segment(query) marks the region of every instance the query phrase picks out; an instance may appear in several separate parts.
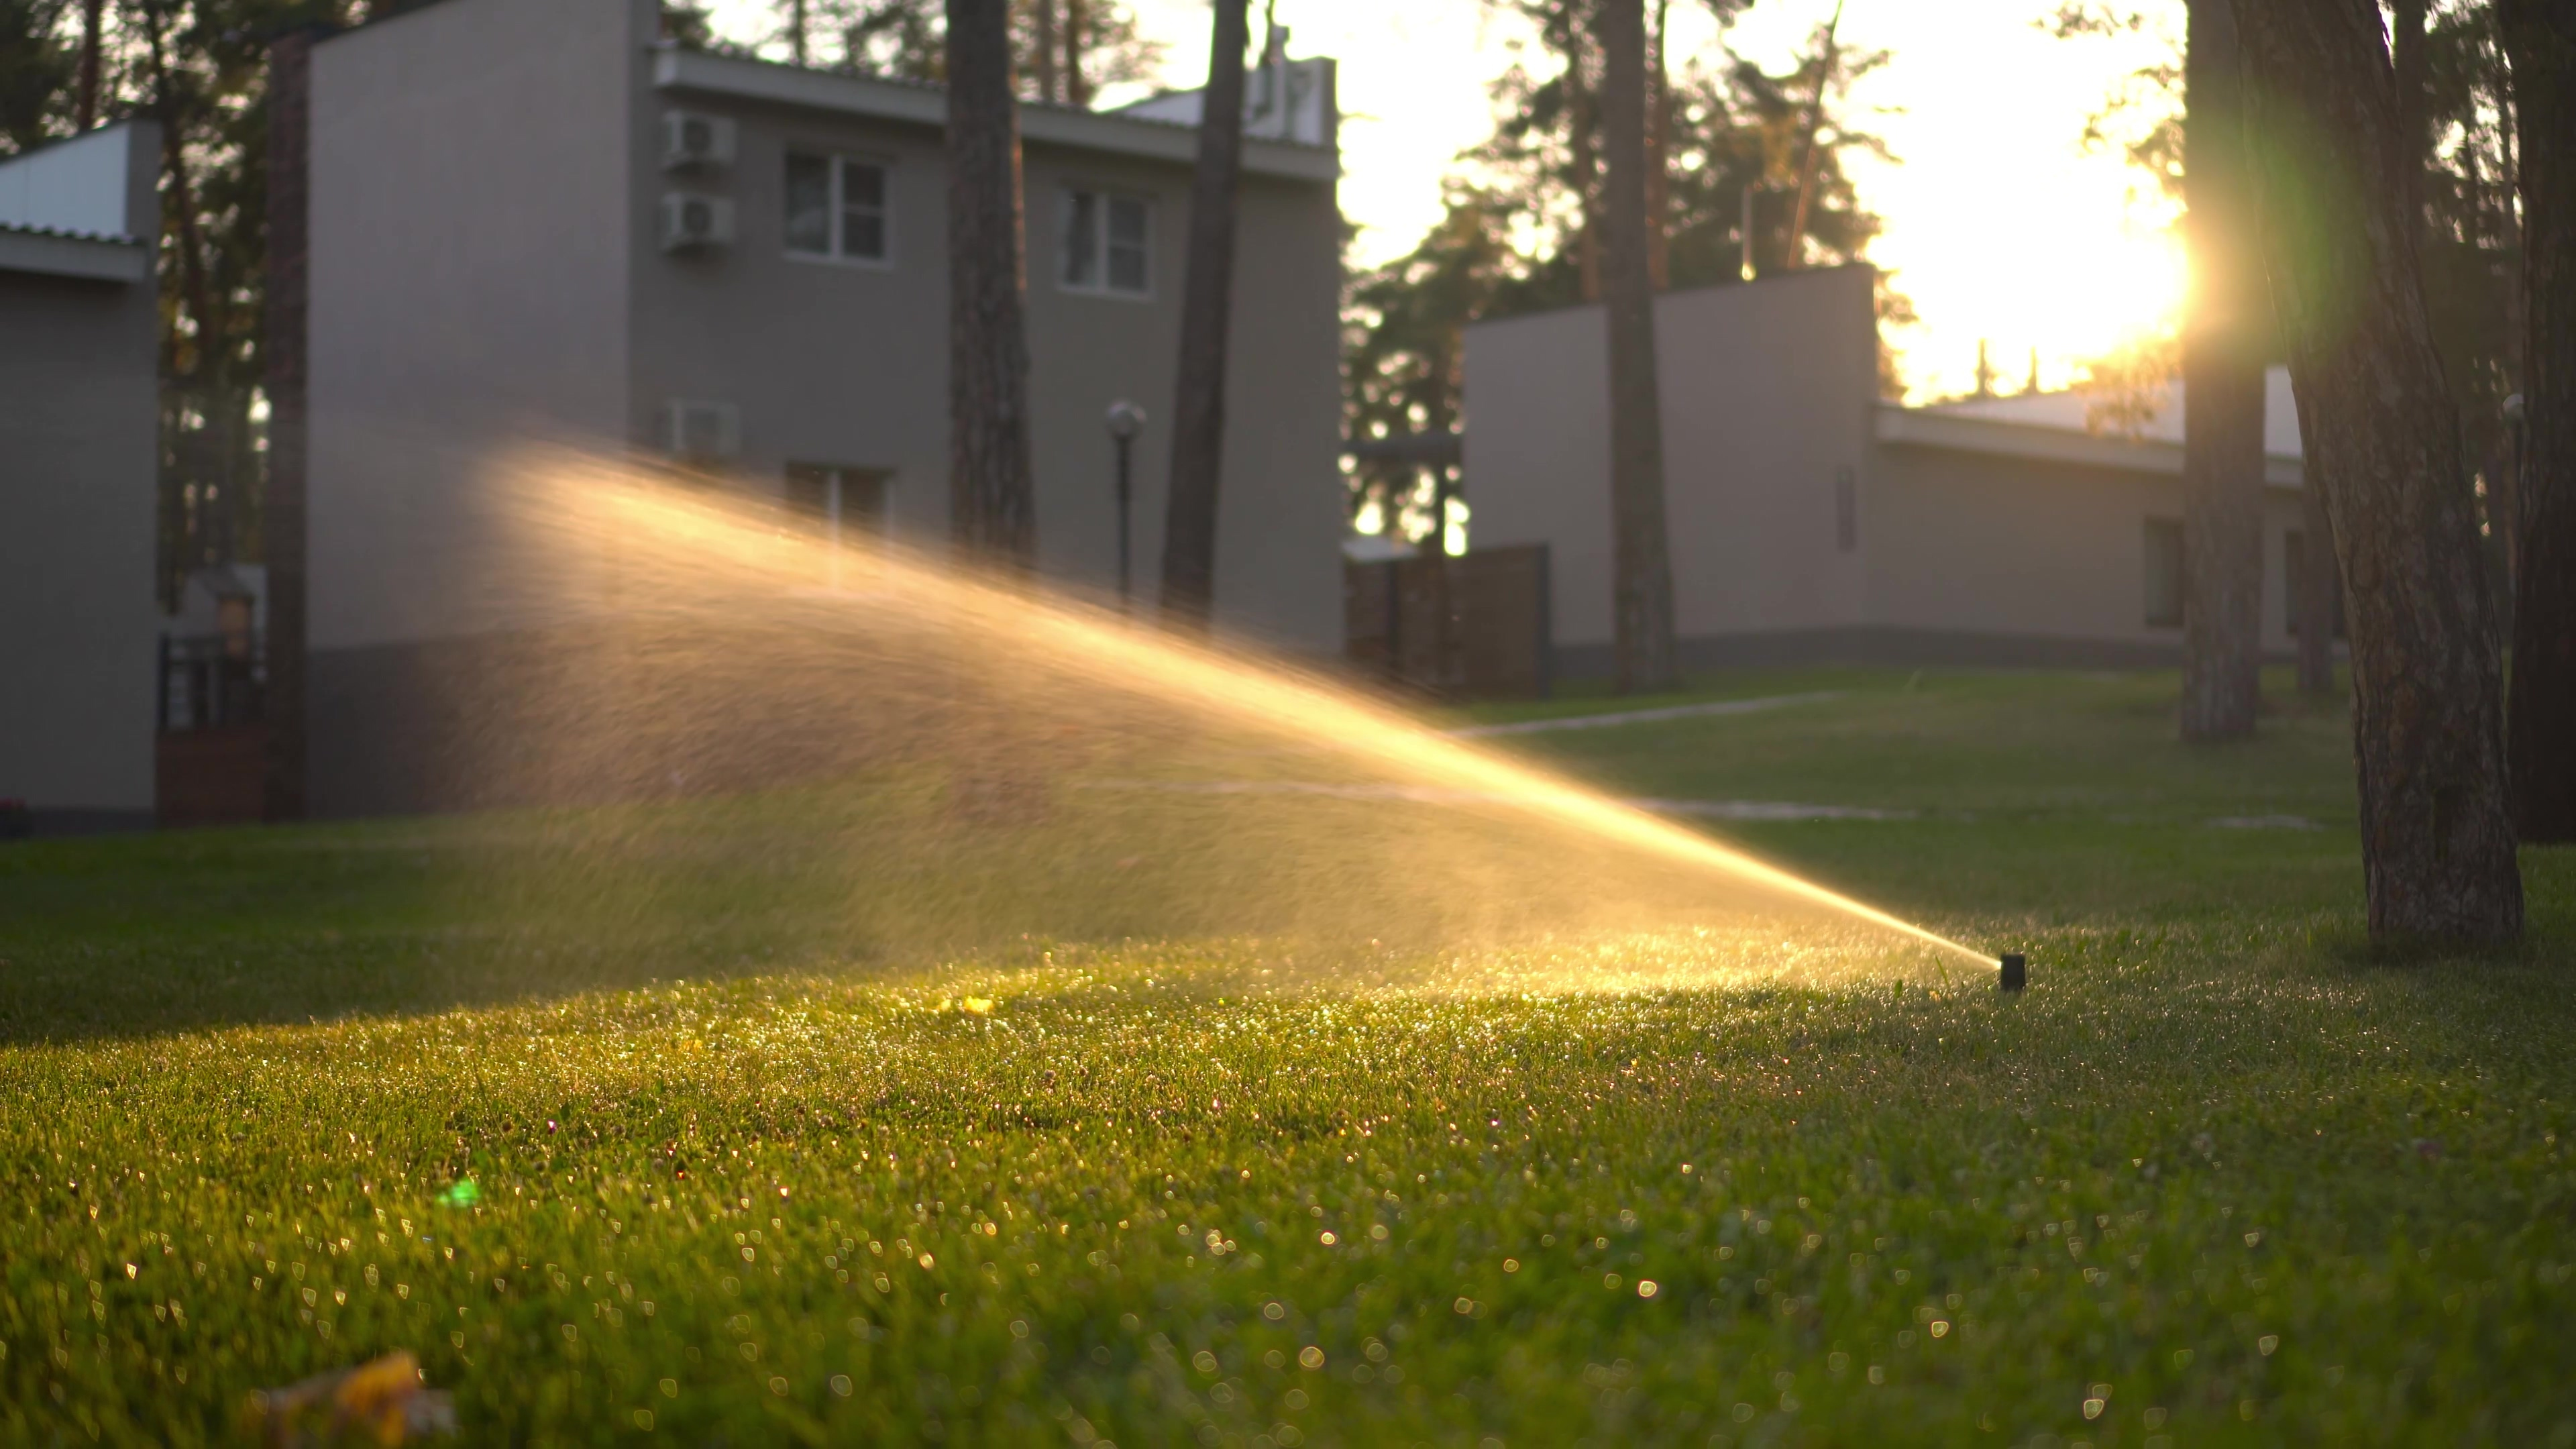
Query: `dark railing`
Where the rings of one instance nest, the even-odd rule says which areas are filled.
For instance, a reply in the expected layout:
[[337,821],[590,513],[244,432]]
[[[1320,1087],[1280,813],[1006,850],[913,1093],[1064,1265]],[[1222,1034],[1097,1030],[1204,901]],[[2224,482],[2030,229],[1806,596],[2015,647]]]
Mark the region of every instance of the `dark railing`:
[[163,636],[160,642],[157,718],[163,732],[185,732],[251,724],[263,720],[266,676],[264,641],[256,631],[184,637]]

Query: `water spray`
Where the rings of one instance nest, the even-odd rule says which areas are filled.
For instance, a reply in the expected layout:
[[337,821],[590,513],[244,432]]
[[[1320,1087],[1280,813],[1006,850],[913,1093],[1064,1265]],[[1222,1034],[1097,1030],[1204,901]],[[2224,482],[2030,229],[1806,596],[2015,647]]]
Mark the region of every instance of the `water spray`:
[[[929,762],[1009,756],[1029,779],[1104,770],[1113,781],[1137,772],[1113,753],[1130,736],[1149,741],[1157,783],[1182,785],[1177,742],[1205,736],[1197,757],[1245,790],[1278,783],[1279,770],[1322,771],[1325,785],[1392,783],[1425,799],[1459,801],[1484,819],[1458,818],[1461,843],[1496,841],[1494,878],[1456,877],[1449,901],[1526,891],[1526,857],[1611,846],[1699,875],[1687,898],[1705,902],[1713,885],[1751,891],[1771,906],[1804,905],[1982,966],[1995,957],[1523,760],[1438,734],[1403,713],[1273,660],[1146,628],[1080,598],[1042,592],[1026,579],[985,576],[882,540],[811,537],[752,504],[657,486],[598,459],[538,453],[499,491],[538,563],[513,576],[546,582],[512,626],[613,621],[623,648],[655,660],[651,671],[559,664],[540,718],[559,727],[507,731],[513,768],[560,778],[659,779],[665,755],[693,762],[692,780],[730,768],[755,785],[802,751],[818,759],[872,727],[886,760]],[[1185,848],[1170,826],[1125,808],[1102,817],[1136,834],[1127,844],[1081,835],[1066,822],[1022,832],[1030,849],[1057,849],[1045,870],[1078,879],[1095,858],[1127,864]],[[1354,867],[1354,840],[1314,839],[1304,860],[1316,885]],[[990,860],[953,880],[964,912],[985,920],[994,880]],[[1563,835],[1509,842],[1497,816]],[[772,626],[757,647],[744,643],[743,618]],[[866,685],[847,699],[833,692],[840,669]],[[1266,857],[1261,881],[1282,874]],[[1138,735],[1140,709],[1155,728]]]

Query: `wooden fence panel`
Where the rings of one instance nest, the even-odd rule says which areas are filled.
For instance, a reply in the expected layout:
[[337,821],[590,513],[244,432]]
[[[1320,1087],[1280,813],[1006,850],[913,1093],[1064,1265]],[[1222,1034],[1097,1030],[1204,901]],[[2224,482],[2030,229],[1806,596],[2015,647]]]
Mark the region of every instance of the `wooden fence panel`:
[[1346,657],[1361,670],[1412,690],[1450,699],[1525,699],[1546,697],[1551,691],[1552,630],[1547,546],[1536,544],[1345,566]]

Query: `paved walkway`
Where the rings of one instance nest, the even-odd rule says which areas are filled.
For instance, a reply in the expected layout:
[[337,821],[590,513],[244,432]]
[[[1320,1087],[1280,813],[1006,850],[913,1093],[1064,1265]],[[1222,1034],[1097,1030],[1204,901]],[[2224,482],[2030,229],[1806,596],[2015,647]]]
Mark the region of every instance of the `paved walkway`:
[[1487,738],[1572,730],[1594,729],[1699,717],[1747,714],[1795,705],[1828,701],[1842,697],[1840,692],[1830,691],[1754,698],[1468,727],[1445,732],[1454,738]]

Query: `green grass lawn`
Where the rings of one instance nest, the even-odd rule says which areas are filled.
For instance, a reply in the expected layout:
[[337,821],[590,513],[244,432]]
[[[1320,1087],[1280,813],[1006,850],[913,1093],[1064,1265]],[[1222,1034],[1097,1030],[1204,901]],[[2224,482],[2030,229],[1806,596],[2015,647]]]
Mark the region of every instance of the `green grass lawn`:
[[[926,861],[815,854],[800,871],[734,869],[798,804],[698,808],[685,838],[595,869],[546,827],[494,817],[0,847],[0,1439],[35,1444],[197,1444],[237,1438],[246,1394],[401,1347],[455,1395],[466,1443],[1306,1445],[2576,1443],[2576,1169],[2576,852],[2527,850],[2531,940],[2491,959],[2387,958],[2364,943],[2346,719],[2284,702],[2252,745],[2192,751],[2172,742],[2172,678],[1804,671],[1728,677],[1691,698],[1830,692],[1836,697],[1757,713],[1518,737],[1515,744],[1621,796],[1862,806],[1903,818],[1726,826],[1729,838],[1982,948],[2028,950],[2033,987],[2013,1001],[1904,947],[1830,980],[1591,990],[1577,965],[1482,989],[1473,951],[1410,940],[1322,955],[1208,912],[1159,937],[1073,878],[1019,881],[993,918],[1040,923],[944,951],[890,950],[886,910],[937,876],[1012,874],[987,845]],[[1477,712],[1492,721],[1626,705],[1585,701]],[[579,879],[582,911],[538,909]]]

